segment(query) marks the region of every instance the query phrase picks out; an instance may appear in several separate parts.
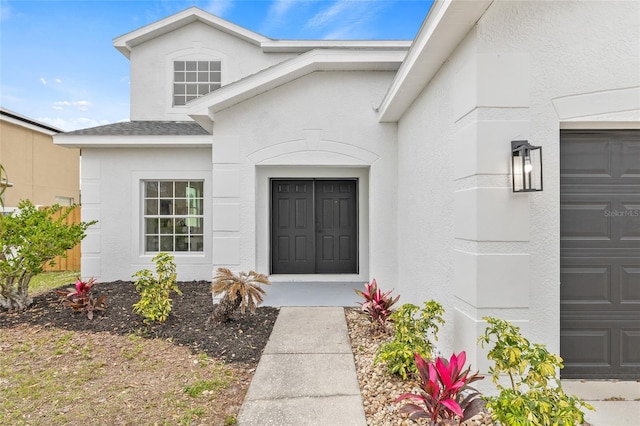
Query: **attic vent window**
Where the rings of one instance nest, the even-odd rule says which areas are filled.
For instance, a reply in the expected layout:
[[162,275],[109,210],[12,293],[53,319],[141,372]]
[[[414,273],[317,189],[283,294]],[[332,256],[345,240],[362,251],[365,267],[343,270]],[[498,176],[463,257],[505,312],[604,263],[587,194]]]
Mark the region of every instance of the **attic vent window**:
[[184,106],[188,102],[197,98],[205,95],[221,87],[221,61],[174,61],[173,106]]

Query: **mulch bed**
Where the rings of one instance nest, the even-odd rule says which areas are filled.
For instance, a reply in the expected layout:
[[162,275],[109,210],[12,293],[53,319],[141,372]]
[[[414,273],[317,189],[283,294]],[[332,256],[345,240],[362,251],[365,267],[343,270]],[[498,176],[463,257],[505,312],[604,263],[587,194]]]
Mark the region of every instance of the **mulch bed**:
[[149,338],[167,339],[178,345],[190,348],[194,353],[203,352],[209,356],[230,363],[243,363],[254,364],[258,362],[269,337],[278,314],[278,309],[270,307],[259,307],[254,315],[247,313],[243,315],[237,311],[227,323],[215,324],[209,320],[213,307],[209,281],[178,282],[183,295],[172,294],[172,311],[165,323],[157,324],[145,324],[140,316],[132,312],[132,306],[141,299],[132,282],[117,281],[96,284],[93,292],[95,296],[106,295],[107,307],[105,313],[97,312],[92,321],[80,313],[75,313],[61,303],[61,297],[52,290],[34,298],[34,303],[24,311],[9,311],[0,309],[0,328],[6,328],[25,323],[49,327],[54,327],[75,331],[109,332],[124,335],[134,334]]

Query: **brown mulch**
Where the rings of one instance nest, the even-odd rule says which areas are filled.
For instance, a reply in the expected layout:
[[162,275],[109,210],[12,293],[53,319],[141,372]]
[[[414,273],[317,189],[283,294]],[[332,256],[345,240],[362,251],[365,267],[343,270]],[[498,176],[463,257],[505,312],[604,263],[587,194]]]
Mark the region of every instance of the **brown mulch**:
[[178,282],[178,286],[183,294],[172,293],[172,310],[166,322],[159,324],[145,324],[140,316],[132,312],[132,306],[141,299],[132,282],[117,281],[96,284],[93,291],[95,296],[106,295],[107,308],[105,312],[97,312],[93,319],[89,320],[82,313],[75,313],[61,303],[61,296],[57,295],[53,290],[35,297],[32,305],[24,311],[8,311],[0,309],[0,329],[25,324],[60,328],[72,331],[93,332],[107,332],[122,335],[137,335],[150,338],[170,339],[174,344],[187,347],[194,353],[205,353],[211,357],[229,363],[257,364],[268,339],[278,314],[278,309],[270,307],[259,307],[254,315],[235,313],[227,323],[215,324],[209,320],[213,307],[209,281]]

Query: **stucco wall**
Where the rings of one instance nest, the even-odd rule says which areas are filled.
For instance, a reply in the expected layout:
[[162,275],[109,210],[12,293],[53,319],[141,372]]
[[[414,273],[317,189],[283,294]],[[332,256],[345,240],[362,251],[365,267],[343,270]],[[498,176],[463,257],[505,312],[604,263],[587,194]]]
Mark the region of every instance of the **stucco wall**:
[[185,111],[185,107],[172,107],[173,60],[222,60],[222,86],[273,65],[292,56],[285,54],[265,54],[259,47],[213,28],[201,22],[195,22],[135,47],[131,53],[131,120],[190,120]]
[[[345,276],[296,276],[296,280],[366,282],[375,276],[383,286],[395,287],[396,267],[396,124],[378,124],[374,107],[378,105],[394,74],[386,72],[315,72],[216,114],[213,141],[214,181],[227,182],[213,189],[214,217],[226,214],[227,220],[219,223],[214,240],[229,247],[218,256],[214,253],[214,266],[225,265],[241,269],[256,268],[261,271],[269,271],[268,179],[272,177],[357,177],[360,181],[360,274]],[[291,280],[287,276],[275,277],[271,280]]]
[[[439,345],[441,351],[468,350],[473,364],[485,368],[484,355],[475,351],[475,337],[485,329],[481,317],[492,314],[518,323],[533,341],[545,343],[553,352],[559,352],[559,129],[564,126],[612,126],[635,119],[639,115],[625,106],[640,86],[640,6],[634,2],[521,2],[495,1],[400,121],[398,129],[399,288],[404,300],[416,303],[432,298],[445,304],[448,325],[441,331]],[[543,145],[544,192],[528,194],[512,194],[510,186],[509,141],[526,138],[534,145]]]
[[3,165],[11,182],[15,185],[7,189],[4,195],[5,207],[15,207],[22,199],[30,199],[35,205],[53,205],[56,201],[56,196],[70,198],[76,203],[80,203],[79,194],[79,181],[80,152],[76,149],[68,149],[54,145],[51,135],[2,120],[0,124],[0,161]]
[[[87,236],[82,243],[82,274],[84,278],[94,277],[101,281],[130,280],[133,273],[144,268],[156,270],[151,260],[154,254],[144,254],[142,243],[142,206],[141,181],[147,179],[165,179],[170,180],[205,179],[204,194],[205,198],[204,213],[205,230],[211,230],[211,205],[207,202],[211,194],[211,150],[206,148],[162,149],[96,149],[83,149],[82,164],[82,185],[83,197],[82,221],[97,220],[97,224],[89,228]],[[175,259],[179,280],[202,280],[211,278],[211,236],[205,232],[205,250],[201,253],[175,253]]]

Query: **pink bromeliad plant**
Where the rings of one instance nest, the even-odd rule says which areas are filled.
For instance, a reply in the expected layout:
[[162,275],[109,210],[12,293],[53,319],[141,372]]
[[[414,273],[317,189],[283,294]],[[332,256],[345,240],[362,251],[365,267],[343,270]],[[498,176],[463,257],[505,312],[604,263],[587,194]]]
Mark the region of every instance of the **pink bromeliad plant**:
[[78,278],[76,278],[75,286],[66,290],[59,290],[55,292],[65,297],[65,304],[75,312],[83,312],[87,314],[88,319],[92,319],[94,315],[94,311],[104,311],[107,305],[106,302],[106,296],[104,295],[94,298],[92,292],[93,287],[96,281],[94,277],[85,282]]
[[421,404],[411,403],[405,404],[400,411],[409,415],[410,419],[424,418],[429,420],[431,425],[458,425],[479,413],[484,407],[484,401],[479,398],[480,394],[468,384],[484,378],[476,373],[470,376],[470,367],[463,370],[467,354],[463,351],[457,355],[454,353],[449,360],[440,357],[434,362],[424,360],[419,354],[415,353],[415,363],[421,379],[421,387],[423,391],[421,394],[405,393],[396,399],[395,403],[408,399]]
[[377,323],[380,327],[385,328],[389,315],[393,312],[392,307],[399,300],[400,296],[394,297],[396,298],[391,297],[392,290],[383,293],[378,287],[375,279],[373,279],[371,283],[365,283],[365,292],[355,289],[356,294],[364,298],[365,302],[359,302],[361,306],[362,311],[368,314],[371,323]]

